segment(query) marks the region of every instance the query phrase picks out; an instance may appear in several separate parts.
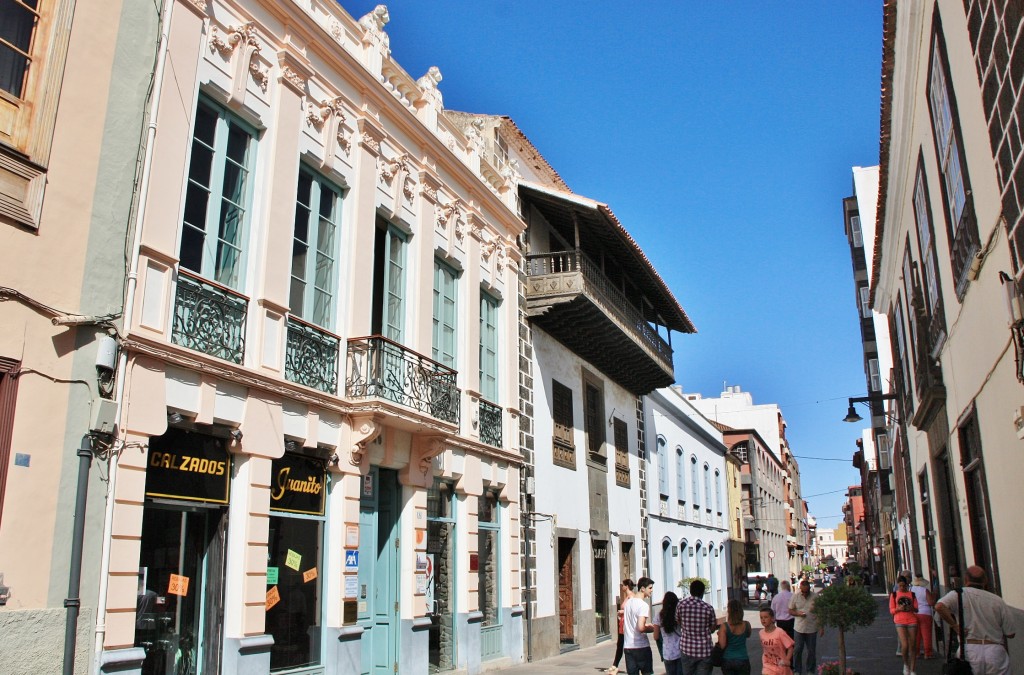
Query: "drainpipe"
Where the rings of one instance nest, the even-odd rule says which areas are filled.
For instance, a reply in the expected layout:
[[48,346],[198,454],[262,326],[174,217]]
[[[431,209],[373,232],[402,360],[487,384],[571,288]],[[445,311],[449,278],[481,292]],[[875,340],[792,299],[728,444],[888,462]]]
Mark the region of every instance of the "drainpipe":
[[91,438],[87,433],[82,438],[77,454],[79,458],[79,464],[74,515],[68,593],[63,605],[67,610],[64,643],[63,675],[74,675],[77,629],[80,606],[80,596],[82,557],[87,503],[88,483],[92,457],[92,447]]
[[[132,248],[122,320],[126,334],[134,311],[141,245],[141,226],[151,177],[153,160],[153,147],[157,130],[156,117],[159,108],[169,46],[170,21],[174,0],[162,0],[157,55],[153,77],[143,160],[132,229]],[[108,472],[108,483],[104,519],[95,634],[92,673],[99,673],[105,635],[106,608],[110,562],[111,538],[114,503],[114,492],[117,476],[117,453],[111,456]],[[124,407],[125,382],[128,356],[122,348],[119,355],[116,374],[117,391],[114,399],[117,403],[116,421],[120,422]]]
[[[525,550],[524,560],[526,601],[525,611],[527,638],[526,642],[527,652],[527,662],[532,662],[532,613],[531,609],[533,592],[530,582],[531,577],[530,568],[530,530],[534,523],[532,506],[526,513],[526,526],[524,530]],[[529,480],[529,471],[523,471],[523,484],[521,493],[528,502],[532,502],[532,496],[526,493],[525,487]]]

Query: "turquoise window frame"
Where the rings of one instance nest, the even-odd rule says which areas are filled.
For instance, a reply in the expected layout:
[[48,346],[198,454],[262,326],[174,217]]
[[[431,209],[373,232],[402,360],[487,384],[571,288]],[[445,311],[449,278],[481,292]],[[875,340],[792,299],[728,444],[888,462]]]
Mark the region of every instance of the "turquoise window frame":
[[700,503],[699,480],[699,475],[698,462],[695,455],[691,455],[690,463],[691,465],[691,487],[692,501],[694,508],[698,508]]
[[676,473],[677,501],[680,503],[685,503],[685,457],[684,452],[681,446],[676,446]]
[[480,296],[480,341],[479,354],[480,360],[479,369],[480,391],[482,397],[494,403],[498,403],[498,316],[500,301],[482,290]]
[[[340,245],[341,214],[343,191],[320,174],[301,166],[297,182],[296,201],[292,243],[291,278],[289,297],[291,315],[327,329],[333,329],[335,321],[336,290],[338,281],[338,262]],[[299,224],[305,224],[306,239],[299,237]],[[302,262],[296,260],[299,247],[305,248]],[[304,181],[308,181],[308,195],[303,195]],[[329,200],[329,213],[324,214],[325,199]]]
[[441,261],[435,259],[434,266],[432,328],[432,359],[456,370],[457,344],[458,274],[455,269]]
[[[179,258],[181,266],[228,288],[240,290],[244,285],[253,192],[253,175],[258,147],[258,136],[255,129],[205,97],[200,97],[197,104],[190,145],[188,171],[182,217],[182,233],[179,245]],[[199,126],[208,115],[212,117],[212,129],[199,130]],[[227,195],[227,184],[234,174],[237,178],[233,194]],[[198,256],[185,250],[197,243],[189,234],[198,237]],[[202,163],[204,155],[210,159],[205,167]],[[237,213],[237,217],[229,221],[230,212]],[[244,149],[234,143],[244,140]],[[212,139],[206,135],[212,131]]]
[[[478,504],[478,534],[482,535],[485,532],[492,532],[494,536],[495,548],[493,552],[493,558],[495,562],[495,579],[493,604],[494,612],[494,623],[488,623],[485,615],[481,624],[482,627],[502,625],[501,599],[502,579],[502,541],[501,532],[502,504],[495,493],[493,512],[493,520],[485,521],[480,518],[481,510]],[[487,499],[486,491],[477,499],[482,500]],[[478,536],[478,558],[479,556],[479,543],[483,538]],[[478,575],[483,571],[478,567]],[[481,602],[480,612],[484,612]]]
[[656,443],[656,449],[658,465],[658,477],[659,493],[667,498],[669,489],[668,483],[667,454],[667,441],[664,436],[658,435]]
[[402,345],[404,329],[405,299],[405,282],[406,234],[388,222],[385,238],[385,269],[383,301],[385,305],[382,309],[384,337]]

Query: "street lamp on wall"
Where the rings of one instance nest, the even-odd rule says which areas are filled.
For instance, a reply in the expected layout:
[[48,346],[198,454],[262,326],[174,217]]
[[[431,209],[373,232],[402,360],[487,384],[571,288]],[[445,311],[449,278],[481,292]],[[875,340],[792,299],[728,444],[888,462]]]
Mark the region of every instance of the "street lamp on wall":
[[856,412],[854,404],[859,403],[867,404],[889,400],[896,400],[896,394],[874,394],[861,397],[851,397],[848,399],[849,405],[847,414],[843,421],[849,423],[861,422],[863,418]]

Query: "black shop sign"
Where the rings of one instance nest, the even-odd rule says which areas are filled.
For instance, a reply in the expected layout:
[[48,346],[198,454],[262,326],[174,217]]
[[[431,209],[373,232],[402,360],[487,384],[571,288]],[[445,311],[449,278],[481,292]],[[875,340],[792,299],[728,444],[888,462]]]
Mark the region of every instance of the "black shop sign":
[[150,439],[145,492],[147,497],[178,499],[226,504],[229,499],[230,459],[223,440],[204,434],[171,428],[164,435]]
[[286,452],[281,458],[273,460],[271,474],[271,493],[270,508],[271,512],[280,512],[323,516],[325,511],[326,475],[325,463],[321,460]]

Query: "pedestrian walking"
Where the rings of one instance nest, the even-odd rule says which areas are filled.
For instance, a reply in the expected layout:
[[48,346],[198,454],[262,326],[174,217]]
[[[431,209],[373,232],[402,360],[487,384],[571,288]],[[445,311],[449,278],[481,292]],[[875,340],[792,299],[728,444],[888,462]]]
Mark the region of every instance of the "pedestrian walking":
[[749,675],[751,671],[751,666],[747,649],[747,640],[750,636],[752,631],[750,623],[744,620],[743,606],[737,601],[733,600],[728,603],[726,621],[720,624],[717,639],[717,644],[723,651],[723,663],[721,667],[723,675]]
[[637,581],[635,593],[625,604],[623,617],[625,662],[628,675],[653,675],[653,655],[647,633],[655,632],[655,627],[650,620],[650,607],[647,602],[653,590],[654,581],[649,578],[643,577]]
[[772,601],[771,606],[774,611],[777,625],[785,631],[790,637],[795,639],[794,632],[794,625],[795,619],[789,610],[789,604],[792,598],[791,586],[789,581],[783,581],[779,583],[781,589]]
[[1010,662],[1005,641],[1014,637],[1016,629],[1013,619],[1005,602],[998,596],[986,590],[988,582],[985,570],[977,566],[970,566],[966,574],[966,587],[962,590],[963,604],[963,626],[954,616],[959,609],[960,601],[956,591],[949,592],[936,603],[935,612],[951,627],[951,631],[966,641],[965,654],[976,675],[1007,675],[1010,671]]
[[772,600],[778,594],[779,588],[779,580],[775,577],[773,573],[769,573],[766,584],[769,596]]
[[760,576],[757,576],[755,586],[756,596],[755,596],[758,601],[765,599],[763,595],[764,582],[764,578]]
[[819,627],[818,622],[813,612],[814,597],[811,593],[809,580],[805,579],[800,582],[799,592],[794,594],[790,602],[789,611],[795,617],[794,630],[795,648],[793,666],[793,672],[799,675],[814,675],[816,667],[816,651],[817,637],[824,634],[824,629]]
[[631,579],[627,578],[622,580],[620,587],[620,593],[617,605],[617,640],[616,649],[612,666],[607,669],[608,675],[616,675],[619,671],[619,665],[623,656],[624,640],[624,605],[627,600],[632,597],[635,584]]
[[917,639],[918,657],[929,659],[934,658],[933,639],[933,607],[937,599],[931,590],[928,583],[920,573],[916,573],[910,589],[914,593],[918,606],[917,618],[918,622]]
[[790,666],[793,658],[794,641],[782,630],[776,626],[774,611],[769,607],[760,609],[760,620],[763,628],[759,636],[762,647],[762,675],[793,675],[793,671]]
[[917,634],[918,624],[917,615],[918,605],[916,597],[909,589],[909,581],[908,577],[900,576],[897,581],[897,589],[890,594],[889,610],[895,625],[900,646],[903,663],[903,675],[916,675],[917,643]]
[[680,651],[681,671],[682,675],[712,675],[711,655],[712,648],[711,635],[717,630],[717,618],[713,607],[702,600],[705,590],[704,582],[695,579],[690,585],[690,596],[679,602],[676,613],[676,621],[681,634]]
[[655,640],[661,638],[663,646],[662,658],[666,668],[666,675],[681,675],[680,650],[681,635],[676,620],[676,611],[679,601],[678,595],[670,591],[665,593],[662,603],[662,609],[654,616],[655,634]]
[[[890,592],[896,592],[898,589],[898,582],[899,578],[903,577],[910,578],[910,571],[901,571],[897,576],[897,580],[892,585]],[[897,639],[896,656],[903,656],[902,644],[899,639],[899,632],[897,629]]]

